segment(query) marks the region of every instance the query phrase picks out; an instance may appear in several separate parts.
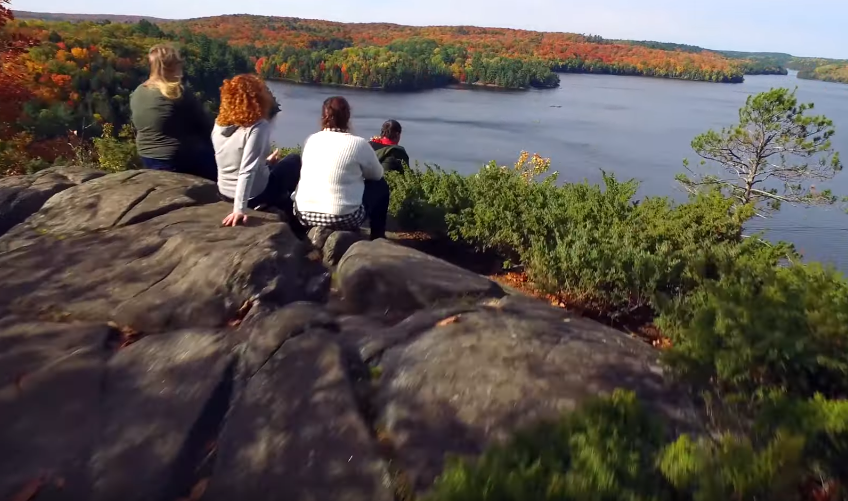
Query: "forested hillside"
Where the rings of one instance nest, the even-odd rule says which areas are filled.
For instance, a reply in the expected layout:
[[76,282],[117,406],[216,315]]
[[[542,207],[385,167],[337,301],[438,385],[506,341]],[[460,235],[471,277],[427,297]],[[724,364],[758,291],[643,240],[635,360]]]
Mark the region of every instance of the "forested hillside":
[[848,60],[841,60],[811,57],[798,57],[783,53],[754,53],[727,51],[720,52],[732,58],[744,59],[756,67],[780,67],[799,71],[798,78],[819,80],[842,83],[848,83]]
[[787,75],[786,62],[793,57],[787,54],[785,60],[778,57],[772,57],[783,55],[772,53],[749,53],[730,51],[711,51],[702,47],[683,44],[649,41],[613,40],[614,43],[627,44],[668,51],[678,51],[696,54],[702,54],[708,52],[714,52],[731,59],[737,64],[745,75],[761,75],[766,74]]
[[[255,68],[264,76],[306,83],[347,85],[390,90],[411,90],[460,83],[510,88],[551,87],[558,85],[557,72],[599,73],[649,76],[718,82],[741,82],[744,74],[786,74],[786,64],[793,56],[711,51],[697,46],[647,41],[608,40],[601,37],[562,33],[545,33],[495,28],[463,27],[415,27],[390,24],[350,24],[292,18],[238,15],[204,18],[185,21],[162,21],[157,24],[166,32],[203,34],[241,48],[258,63]],[[83,19],[76,15],[24,13],[33,25],[56,19]],[[112,21],[128,22],[143,18],[123,16]],[[99,16],[84,16],[93,20]]]
[[538,33],[518,30],[465,27],[435,27],[421,28],[383,24],[350,24],[252,16],[230,16],[154,24],[142,18],[139,22],[69,21],[12,18],[11,11],[5,8],[0,33],[3,38],[3,124],[0,133],[0,170],[6,173],[37,169],[38,165],[79,154],[78,145],[92,138],[117,136],[129,120],[128,95],[147,77],[146,51],[154,44],[166,41],[179,43],[187,55],[187,86],[213,110],[222,79],[243,72],[256,71],[265,77],[317,84],[334,84],[390,90],[409,90],[461,84],[507,88],[554,87],[560,83],[556,72],[584,72],[640,75],[722,82],[742,81],[741,65],[713,52],[692,53],[681,50],[663,50],[630,44],[612,43],[599,38],[572,34]]
[[131,15],[123,15],[109,14],[105,15],[97,14],[50,13],[43,13],[15,10],[15,18],[24,20],[31,19],[36,20],[59,21],[104,21],[126,23],[137,23],[143,19],[152,22],[163,22],[168,20],[149,16]]
[[53,22],[12,20],[9,10],[0,11],[0,51],[4,70],[0,79],[0,111],[0,175],[37,169],[41,164],[53,162],[58,156],[68,158],[78,154],[76,148],[91,138],[101,136],[104,130],[118,132],[129,120],[129,95],[148,75],[146,55],[152,45],[166,41],[178,43],[186,53],[186,85],[211,109],[216,109],[219,89],[224,78],[252,70],[252,63],[242,52],[221,41],[187,31],[167,34],[151,23],[124,24],[103,22]]
[[240,48],[258,64],[255,68],[265,77],[305,83],[346,85],[389,90],[412,90],[460,83],[508,88],[553,87],[558,85],[557,72],[621,74],[718,82],[741,82],[744,75],[787,74],[787,68],[801,71],[800,77],[839,82],[845,82],[843,72],[846,61],[799,57],[783,53],[712,50],[697,46],[667,42],[620,40],[566,33],[546,33],[507,29],[458,26],[415,27],[381,23],[351,24],[293,18],[243,15],[211,17],[184,21],[158,19],[141,16],[91,15],[21,12],[19,18],[33,21],[77,21],[133,23],[143,20],[157,23],[167,32],[204,34],[213,39],[223,39]]
[[812,79],[840,83],[844,83],[848,84],[848,63],[844,62],[840,62],[840,63],[828,64],[810,69],[799,70],[798,78]]
[[[800,77],[845,82],[845,61],[794,58],[787,54],[715,52],[689,45],[609,40],[597,36],[472,27],[414,27],[389,24],[349,24],[290,18],[251,16],[227,16],[155,23],[134,16],[102,20],[82,20],[74,15],[28,13],[28,19],[13,19],[10,10],[4,8],[0,32],[3,41],[2,122],[0,129],[0,170],[25,169],[32,160],[51,162],[58,156],[72,156],[77,142],[103,135],[117,134],[129,120],[128,99],[132,90],[147,77],[145,52],[156,43],[168,41],[179,43],[187,55],[187,86],[213,109],[223,78],[243,72],[256,71],[264,77],[313,84],[330,84],[389,90],[411,90],[461,84],[517,89],[554,87],[560,84],[557,72],[571,72],[637,75],[718,82],[740,82],[744,73],[785,73],[785,65],[802,71]],[[69,16],[75,20],[55,20]]]
[[313,83],[346,83],[351,85],[405,88],[411,75],[427,82],[412,87],[435,85],[447,81],[516,87],[556,85],[556,77],[549,71],[638,75],[719,82],[741,82],[743,71],[739,62],[708,51],[694,53],[677,50],[661,50],[633,44],[609,42],[601,38],[565,33],[546,33],[507,29],[470,27],[416,27],[387,24],[346,24],[323,21],[245,15],[213,17],[165,24],[165,29],[187,27],[193,32],[227,40],[264,58],[260,70],[267,75]]

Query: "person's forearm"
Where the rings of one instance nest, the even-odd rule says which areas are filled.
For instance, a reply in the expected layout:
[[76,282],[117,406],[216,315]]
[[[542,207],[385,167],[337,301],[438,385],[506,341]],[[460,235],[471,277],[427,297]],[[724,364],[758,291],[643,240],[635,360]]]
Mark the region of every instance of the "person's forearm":
[[241,172],[240,171],[234,196],[233,213],[244,213],[248,207],[249,197],[254,177],[253,172]]

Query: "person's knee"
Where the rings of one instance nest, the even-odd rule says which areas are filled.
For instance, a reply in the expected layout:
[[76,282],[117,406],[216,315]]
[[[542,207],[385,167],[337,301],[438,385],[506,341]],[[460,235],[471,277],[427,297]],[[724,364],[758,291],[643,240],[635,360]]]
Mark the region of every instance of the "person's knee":
[[385,178],[375,181],[371,181],[371,189],[372,195],[375,199],[380,200],[384,199],[388,200],[390,196],[390,188]]
[[300,155],[296,153],[290,153],[280,160],[280,163],[288,168],[295,168],[299,170],[302,165],[302,159]]

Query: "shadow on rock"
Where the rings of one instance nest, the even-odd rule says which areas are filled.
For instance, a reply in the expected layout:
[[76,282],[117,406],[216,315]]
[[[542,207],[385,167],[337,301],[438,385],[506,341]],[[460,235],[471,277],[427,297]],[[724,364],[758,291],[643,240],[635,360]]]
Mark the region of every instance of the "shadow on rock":
[[28,176],[14,176],[0,179],[0,235],[2,235],[40,209],[54,195],[75,186],[92,180],[104,175],[101,171],[80,167],[53,167]]
[[316,330],[287,341],[250,380],[233,409],[222,432],[218,460],[205,500],[251,499],[257,501],[283,499],[294,501],[329,500],[360,501],[388,501],[393,499],[382,463],[368,429],[359,413],[341,350],[326,333]]
[[217,327],[232,319],[245,302],[263,300],[280,305],[300,300],[322,300],[328,285],[320,280],[327,273],[321,263],[308,259],[308,244],[297,239],[286,224],[256,216],[262,223],[250,227],[222,228],[220,222],[230,209],[229,204],[218,203],[197,207],[185,207],[144,222],[121,228],[66,237],[43,235],[26,247],[0,254],[0,311],[16,312],[22,316],[47,316],[52,318],[112,320],[144,332],[158,332],[186,327]]
[[663,414],[677,426],[690,430],[699,428],[699,419],[686,395],[679,392],[665,380],[655,351],[639,341],[592,321],[572,316],[565,312],[536,301],[511,298],[488,301],[473,311],[446,318],[415,336],[386,350],[380,360],[380,377],[376,399],[380,424],[392,438],[398,453],[398,462],[418,491],[426,489],[441,471],[447,454],[477,454],[489,444],[505,441],[518,429],[558,417],[573,410],[589,398],[612,393],[617,387],[632,390],[650,407]]

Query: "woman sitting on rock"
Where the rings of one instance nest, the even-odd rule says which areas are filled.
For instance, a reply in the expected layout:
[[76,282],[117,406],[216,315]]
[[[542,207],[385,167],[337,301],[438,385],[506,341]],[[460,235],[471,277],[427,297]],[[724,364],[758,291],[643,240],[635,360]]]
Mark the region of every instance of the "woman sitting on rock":
[[144,168],[192,174],[214,180],[216,172],[212,147],[209,137],[214,122],[191,93],[185,92],[182,84],[183,68],[183,58],[174,46],[167,44],[155,45],[149,52],[150,77],[131,94],[130,103],[133,124],[137,132],[136,140],[137,150]]
[[409,157],[404,147],[398,145],[403,131],[400,123],[395,120],[388,120],[383,124],[380,136],[372,137],[370,144],[374,150],[383,167],[385,172],[392,171],[402,172],[405,165],[409,165]]
[[338,230],[358,230],[367,217],[370,221],[372,240],[385,237],[386,224],[389,201],[389,187],[383,176],[383,169],[373,149],[365,139],[351,134],[349,130],[351,110],[347,101],[341,97],[331,97],[323,103],[321,125],[323,130],[314,134],[307,139],[303,152],[303,165],[299,182],[294,197],[294,209],[297,216],[304,225],[323,227]]
[[233,204],[233,212],[222,221],[224,226],[234,226],[247,220],[246,209],[254,209],[261,205],[278,207],[288,214],[292,222],[291,195],[298,184],[301,162],[299,155],[292,154],[280,159],[281,154],[279,150],[271,152],[270,136],[272,127],[269,121],[276,110],[276,102],[264,82],[257,75],[239,75],[230,80],[226,80],[221,88],[221,106],[212,134],[218,173],[218,186],[222,199]]

